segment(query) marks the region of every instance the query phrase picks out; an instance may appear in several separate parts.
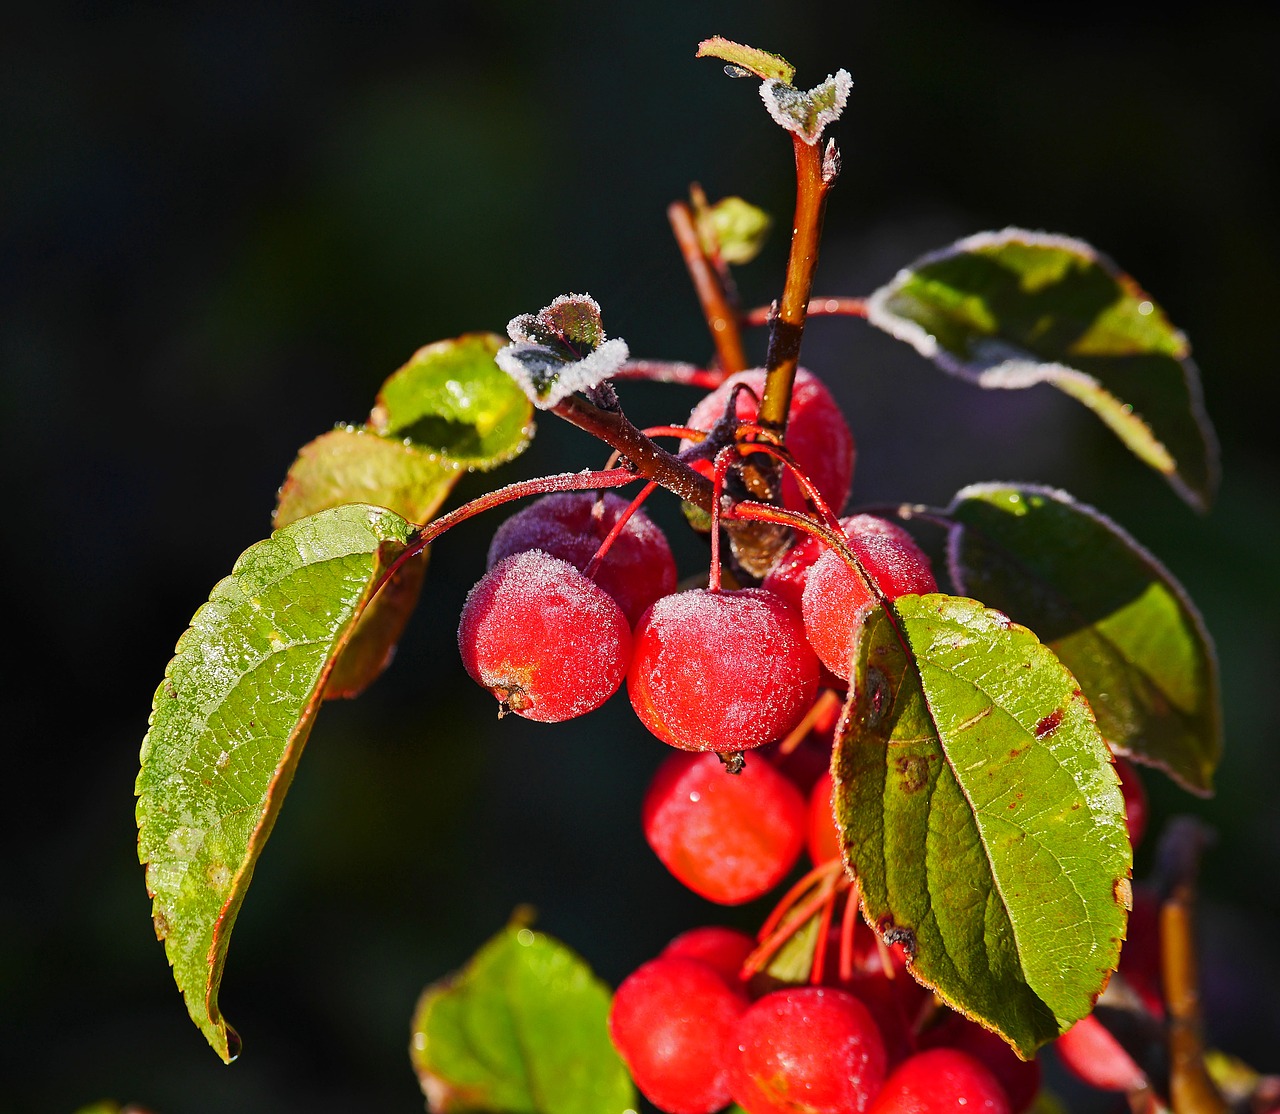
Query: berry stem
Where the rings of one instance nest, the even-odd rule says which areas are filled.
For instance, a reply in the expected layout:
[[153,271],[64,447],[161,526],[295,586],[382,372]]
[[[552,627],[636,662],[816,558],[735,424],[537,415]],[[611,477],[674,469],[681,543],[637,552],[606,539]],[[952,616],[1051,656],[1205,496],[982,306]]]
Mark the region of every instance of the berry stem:
[[728,467],[738,456],[735,446],[727,446],[718,453],[714,460],[713,481],[714,496],[711,513],[709,591],[718,592],[721,588],[721,559],[720,554],[721,504],[723,489]]
[[622,533],[630,519],[657,486],[657,481],[650,481],[641,490],[619,517],[594,554],[583,571],[586,578],[594,580],[596,572],[616,540]]
[[816,723],[832,711],[832,705],[839,705],[841,699],[834,690],[824,689],[801,721],[778,746],[777,753],[782,756],[789,755],[800,745]]
[[721,373],[705,369],[693,364],[671,361],[645,360],[635,360],[624,363],[621,369],[612,378],[616,380],[638,380],[691,386],[712,390],[722,382],[724,377]]
[[[860,318],[866,318],[866,302],[864,298],[828,296],[809,299],[806,312],[808,317],[825,317],[840,316]],[[771,324],[777,309],[776,304],[766,306],[755,307],[743,316],[742,323],[748,327],[758,327]]]
[[603,471],[564,473],[517,482],[489,492],[418,528],[405,548],[382,574],[373,590],[374,595],[408,561],[415,557],[450,528],[482,512],[519,498],[568,491],[605,489],[622,486],[641,478],[629,468],[611,468]]
[[817,933],[817,942],[813,957],[810,976],[810,982],[814,985],[821,985],[825,971],[828,936],[838,895],[833,890],[827,902],[823,905]]
[[773,933],[786,915],[805,894],[829,875],[834,875],[842,865],[838,860],[832,860],[817,865],[798,880],[784,895],[764,922],[757,935],[757,939],[762,940]]
[[779,461],[788,468],[805,495],[818,512],[827,526],[834,529],[839,529],[839,521],[809,477],[800,468],[791,453],[783,447],[769,442],[757,442],[739,445],[739,452],[744,456],[754,453],[764,453]]
[[854,948],[858,919],[858,903],[856,891],[852,886],[847,893],[841,927],[838,975],[841,983],[847,985],[853,980],[855,952]]
[[760,423],[783,434],[785,429],[817,262],[826,198],[836,174],[823,165],[835,166],[834,147],[829,143],[830,158],[825,156],[816,143],[811,144],[796,136],[793,140],[797,181],[797,192],[791,244],[783,293],[771,322],[766,364],[767,375],[759,412]]
[[634,474],[656,481],[663,487],[708,513],[712,507],[712,486],[709,480],[686,465],[674,455],[660,448],[627,419],[621,411],[603,409],[576,395],[570,395],[560,401],[551,411],[613,447],[633,466]]
[[761,970],[783,945],[826,905],[830,905],[842,876],[836,872],[840,864],[834,863],[824,865],[825,873],[818,888],[809,899],[792,907],[789,911],[790,916],[781,926],[763,938],[744,963],[743,973],[754,974]]
[[685,264],[692,280],[714,343],[721,372],[720,380],[749,366],[742,343],[737,314],[730,302],[716,269],[704,254],[692,207],[684,201],[675,201],[668,206],[667,215]]

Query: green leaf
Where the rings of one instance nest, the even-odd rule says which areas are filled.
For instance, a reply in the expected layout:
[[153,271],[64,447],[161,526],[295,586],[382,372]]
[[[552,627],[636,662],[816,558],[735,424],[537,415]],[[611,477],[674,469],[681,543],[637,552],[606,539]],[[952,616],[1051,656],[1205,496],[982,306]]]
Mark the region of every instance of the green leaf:
[[795,89],[790,84],[779,81],[766,81],[761,88],[761,97],[772,119],[782,127],[810,145],[817,144],[827,125],[840,118],[853,82],[849,73],[841,69],[808,92]]
[[983,483],[959,491],[948,513],[954,521],[949,544],[950,572],[959,590],[980,598],[1036,630],[1074,674],[1094,710],[1100,730],[1114,748],[1164,770],[1189,791],[1208,796],[1223,746],[1218,670],[1212,642],[1195,607],[1174,577],[1118,525],[1064,492],[1028,485]]
[[499,335],[471,334],[425,346],[384,382],[370,420],[371,429],[385,436],[406,439],[415,449],[436,454],[445,462],[486,471],[513,458],[525,449],[532,434],[532,410],[526,396],[495,363],[494,356],[505,344]]
[[764,80],[777,80],[788,84],[794,79],[795,67],[779,56],[748,46],[731,41],[718,35],[701,41],[695,57],[712,57],[722,60],[736,69],[744,70]]
[[482,1110],[493,1114],[622,1114],[636,1111],[638,1098],[606,1031],[611,995],[580,957],[555,939],[519,925],[510,925],[483,946],[462,971],[426,989],[418,1003],[412,1025],[410,1056],[433,1114]]
[[234,922],[312,726],[329,672],[387,566],[402,552],[412,530],[400,516],[381,508],[350,504],[300,520],[247,550],[194,616],[156,693],[136,784],[140,861],[146,865],[147,888],[154,898],[153,919],[192,1018],[218,1054],[228,1063],[238,1052],[238,1039],[219,1013],[218,992]]
[[1163,310],[1130,278],[1083,241],[1013,228],[975,235],[916,261],[867,299],[867,320],[910,345],[948,372],[989,388],[1024,388],[1045,381],[1091,408],[1142,461],[1162,473],[1182,498],[1201,511],[1210,504],[1219,479],[1216,437],[1203,408],[1199,379],[1185,336],[1171,325]]
[[[436,513],[463,472],[462,466],[411,444],[379,436],[368,428],[339,427],[313,440],[299,452],[280,490],[273,526],[278,529],[300,519],[338,505],[360,503],[383,506],[412,523],[425,523]],[[325,698],[354,697],[366,689],[386,667],[420,596],[428,558],[426,551],[402,565],[364,612],[333,670],[325,691]]]
[[722,199],[698,212],[698,229],[706,254],[718,254],[726,264],[747,264],[758,255],[765,242],[772,220],[766,211],[735,195]]
[[1025,1057],[1087,1014],[1118,960],[1130,898],[1131,854],[1119,785],[1106,747],[1073,677],[1032,633],[973,600],[941,595],[903,596],[893,605],[910,660],[893,625],[881,610],[870,615],[855,648],[855,683],[840,726],[834,763],[836,811],[848,865],[856,872],[865,915],[886,940],[905,944],[913,974],[953,1007],[998,1032]]

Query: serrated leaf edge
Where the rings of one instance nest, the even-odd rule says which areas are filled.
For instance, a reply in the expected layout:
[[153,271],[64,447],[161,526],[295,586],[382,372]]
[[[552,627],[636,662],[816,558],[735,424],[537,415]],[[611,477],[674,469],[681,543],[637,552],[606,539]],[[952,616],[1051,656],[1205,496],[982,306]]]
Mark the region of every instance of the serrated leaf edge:
[[[949,513],[967,499],[1012,488],[1016,490],[1051,499],[1082,513],[1119,537],[1171,592],[1190,618],[1192,624],[1207,653],[1212,700],[1215,747],[1215,758],[1221,760],[1224,728],[1221,701],[1220,668],[1215,644],[1200,612],[1183,586],[1155,555],[1112,519],[1092,506],[1078,500],[1067,491],[1049,486],[1012,482],[986,481],[965,486],[956,493],[947,509]],[[965,572],[959,554],[963,531],[971,527],[956,521],[947,527],[946,559],[949,577],[961,593],[967,592]],[[1167,767],[1118,745],[1113,749],[1141,764],[1158,767],[1186,791],[1203,798],[1213,796],[1212,787],[1196,786]]]

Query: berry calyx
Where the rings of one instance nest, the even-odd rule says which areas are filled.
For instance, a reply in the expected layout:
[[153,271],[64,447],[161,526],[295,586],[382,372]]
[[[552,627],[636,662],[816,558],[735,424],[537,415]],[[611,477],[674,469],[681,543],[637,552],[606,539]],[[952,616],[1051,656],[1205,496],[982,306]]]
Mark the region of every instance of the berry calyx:
[[665,742],[682,749],[726,753],[750,749],[781,738],[800,722],[815,698],[819,673],[818,660],[807,643],[800,615],[776,595],[759,589],[720,590],[696,589],[660,598],[645,614],[635,632],[635,651],[627,679],[629,697],[637,714],[648,729]]
[[722,975],[706,964],[687,958],[662,956],[641,966],[621,983],[613,999],[608,1022],[611,1039],[639,1088],[650,1101],[670,1114],[710,1114],[728,1104],[729,1093],[725,1051],[741,1013],[747,1008],[747,998],[729,987]]
[[627,620],[615,600],[571,564],[536,549],[510,556],[493,567],[469,592],[460,619],[458,638],[463,664],[471,677],[494,694],[503,709],[540,722],[558,722],[581,715],[602,705],[619,687],[631,658],[632,640]]
[[793,1114],[796,1110],[815,1114],[859,1114],[867,1109],[884,1081],[886,1057],[881,1035],[871,1014],[855,996],[842,990],[822,987],[802,987],[777,990],[762,997],[743,1014],[735,1031],[735,1048],[730,1054],[729,1082],[733,1098],[751,1114]]
[[[584,570],[630,503],[614,493],[586,491],[553,493],[535,501],[503,522],[495,533],[488,552],[488,568],[514,553],[538,549]],[[632,626],[655,600],[674,591],[678,577],[675,564],[666,536],[639,508],[630,517],[592,576],[596,583],[618,603]]]
[[646,795],[642,810],[642,826],[649,845],[672,874],[691,890],[712,901],[731,905],[753,900],[776,886],[787,875],[803,848],[807,814],[804,798],[791,782],[765,761],[749,761],[738,775],[729,774],[715,753],[670,755],[660,767]]
[[[786,436],[786,444],[797,464],[811,480],[829,506],[838,513],[848,498],[851,487],[856,454],[853,436],[836,402],[820,379],[802,367],[797,372],[793,385]],[[759,398],[763,394],[766,377],[765,369],[755,368],[734,374],[698,403],[690,415],[688,426],[709,432],[723,415],[736,384],[747,384]],[[794,477],[785,471],[782,478],[782,497],[785,507],[799,511],[806,510],[806,501]],[[757,418],[758,404],[749,392],[742,391],[737,396],[736,414],[739,419],[753,421]],[[683,449],[691,442],[682,442]]]
[[892,1072],[871,1109],[871,1114],[1010,1114],[1009,1100],[996,1078],[983,1064],[969,1054],[950,1048],[935,1048],[917,1054],[907,1059]]
[[[824,665],[837,676],[847,681],[850,671],[849,656],[857,630],[877,601],[870,589],[834,550],[827,550],[811,567],[805,580],[802,598],[805,627],[809,641]],[[850,547],[884,594],[891,600],[907,594],[926,594],[937,589],[928,558],[905,531],[885,521],[864,515],[851,520],[855,525],[846,528]]]

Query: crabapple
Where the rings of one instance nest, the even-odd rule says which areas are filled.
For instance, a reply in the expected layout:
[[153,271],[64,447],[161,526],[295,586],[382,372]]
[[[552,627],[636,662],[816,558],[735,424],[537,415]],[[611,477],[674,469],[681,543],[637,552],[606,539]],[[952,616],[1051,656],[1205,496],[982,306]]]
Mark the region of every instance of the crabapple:
[[[824,665],[836,675],[847,680],[850,672],[849,654],[856,632],[877,600],[869,588],[836,551],[828,550],[809,568],[802,594],[804,620],[808,639]],[[889,600],[907,594],[921,594],[937,591],[928,558],[905,532],[870,516],[856,516],[873,521],[847,529],[850,547]]]
[[887,1059],[881,1034],[871,1013],[854,995],[840,989],[807,986],[777,990],[763,996],[742,1015],[735,1030],[735,1047],[730,1052],[729,1080],[732,1097],[751,1114],[785,1114],[801,1110],[816,1114],[858,1114],[866,1110],[883,1083]]
[[1102,1090],[1128,1092],[1139,1090],[1147,1086],[1145,1073],[1094,1015],[1090,1014],[1077,1022],[1053,1042],[1054,1049],[1063,1065],[1075,1076],[1089,1085]]
[[686,931],[673,939],[662,952],[663,956],[673,958],[686,958],[702,962],[717,971],[735,987],[739,985],[742,966],[755,947],[756,942],[754,938],[739,930],[722,926],[705,926]]
[[711,1114],[729,1101],[728,1075],[724,1054],[739,1018],[748,1005],[745,995],[731,988],[721,974],[705,963],[682,957],[660,956],[637,969],[620,984],[614,997],[608,1020],[610,1036],[638,1087],[650,1101],[671,1114]]
[[1008,1099],[1011,1114],[1020,1114],[1030,1107],[1040,1089],[1041,1070],[1038,1060],[1022,1060],[999,1035],[948,1009],[942,1020],[921,1035],[921,1048],[948,1047],[971,1055],[985,1066],[1001,1085]]
[[996,1078],[979,1060],[964,1052],[950,1048],[934,1048],[919,1053],[907,1059],[891,1073],[871,1108],[872,1114],[1010,1114],[1009,1100]]
[[[834,512],[838,513],[847,499],[851,488],[856,453],[853,436],[836,402],[820,379],[801,367],[793,384],[785,443],[799,466],[810,479]],[[747,384],[759,398],[763,395],[766,373],[763,368],[743,371],[731,376],[698,403],[690,415],[688,426],[709,432],[723,414],[736,384]],[[785,507],[803,512],[807,505],[800,487],[790,473],[784,470],[782,481],[782,497]],[[736,414],[739,419],[756,420],[758,405],[749,392],[743,391],[737,397]],[[681,447],[686,448],[691,442],[683,442]]]
[[807,812],[804,798],[792,783],[767,762],[751,761],[736,775],[728,774],[716,753],[672,754],[662,763],[647,793],[642,807],[642,825],[647,841],[670,872],[693,892],[720,904],[738,904],[757,898],[778,884],[791,869],[803,848]]
[[625,616],[614,599],[572,565],[537,549],[512,555],[495,565],[469,592],[463,608],[458,631],[459,649],[468,674],[497,697],[503,709],[540,722],[559,722],[598,708],[618,689],[630,661],[632,638]]
[[644,725],[662,740],[681,749],[728,753],[757,747],[782,737],[798,724],[814,701],[819,675],[819,663],[805,638],[801,615],[777,596],[759,589],[720,590],[696,589],[662,597],[646,613],[635,630],[635,650],[626,682],[633,707]]
[[811,860],[816,867],[841,857],[838,832],[835,824],[833,795],[834,787],[832,776],[828,769],[816,782],[811,792],[808,805],[807,849]]
[[[548,494],[505,520],[495,533],[488,552],[488,568],[516,552],[539,549],[584,570],[628,506],[628,501],[613,493],[585,491]],[[632,626],[653,601],[675,590],[677,578],[675,563],[666,537],[641,509],[635,510],[593,574],[594,581],[617,601]]]

